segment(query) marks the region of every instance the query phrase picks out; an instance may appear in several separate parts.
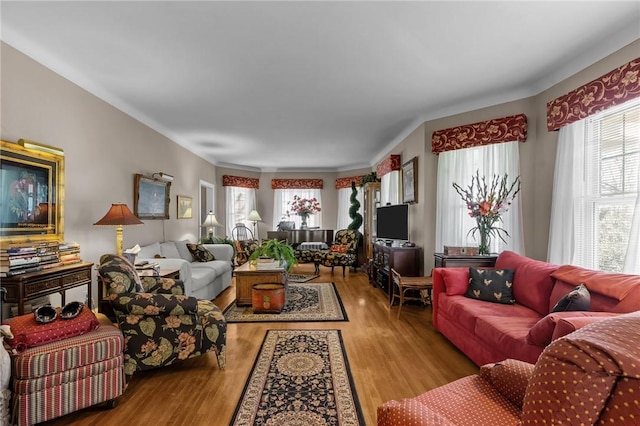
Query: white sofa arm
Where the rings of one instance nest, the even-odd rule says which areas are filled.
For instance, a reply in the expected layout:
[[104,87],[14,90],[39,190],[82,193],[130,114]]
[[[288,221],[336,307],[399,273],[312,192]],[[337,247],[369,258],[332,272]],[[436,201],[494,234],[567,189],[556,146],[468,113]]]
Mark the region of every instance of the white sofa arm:
[[185,293],[187,296],[191,294],[192,282],[192,274],[191,263],[183,259],[173,258],[150,258],[148,259],[137,259],[136,262],[147,261],[150,263],[157,263],[160,267],[161,270],[174,269],[179,269],[179,279],[184,283]]
[[234,249],[231,245],[227,244],[203,244],[205,248],[211,252],[215,256],[216,260],[226,260],[231,262],[233,259]]

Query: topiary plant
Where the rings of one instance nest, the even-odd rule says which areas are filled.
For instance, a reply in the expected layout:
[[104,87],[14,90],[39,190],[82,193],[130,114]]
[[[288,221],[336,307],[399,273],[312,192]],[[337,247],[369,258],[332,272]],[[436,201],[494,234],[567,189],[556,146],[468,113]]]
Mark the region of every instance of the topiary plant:
[[351,224],[349,224],[347,229],[352,230],[358,230],[362,224],[363,220],[362,215],[358,213],[361,205],[357,198],[357,192],[356,185],[354,181],[351,182],[352,193],[350,197],[351,206],[349,209],[349,215],[352,220]]

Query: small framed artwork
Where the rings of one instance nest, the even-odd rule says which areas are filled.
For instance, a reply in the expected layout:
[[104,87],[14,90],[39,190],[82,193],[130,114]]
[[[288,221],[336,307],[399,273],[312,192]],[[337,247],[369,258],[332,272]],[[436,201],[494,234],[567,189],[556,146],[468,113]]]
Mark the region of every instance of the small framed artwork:
[[192,206],[193,202],[191,197],[187,196],[177,195],[177,219],[191,219],[193,216]]
[[134,185],[134,213],[140,220],[157,219],[169,219],[170,189],[171,182],[146,177],[139,174],[135,174]]
[[410,204],[418,202],[417,196],[418,190],[418,158],[415,157],[402,165],[403,199],[403,203],[408,203]]

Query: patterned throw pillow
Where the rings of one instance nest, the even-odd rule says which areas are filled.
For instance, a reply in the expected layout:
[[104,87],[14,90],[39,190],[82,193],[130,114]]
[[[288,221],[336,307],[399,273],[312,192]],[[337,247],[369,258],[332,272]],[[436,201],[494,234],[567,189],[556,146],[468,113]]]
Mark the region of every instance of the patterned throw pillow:
[[348,245],[344,245],[334,244],[330,247],[330,251],[332,252],[345,253],[348,251]]
[[558,301],[552,310],[552,312],[574,311],[588,311],[590,307],[590,294],[584,283],[582,283],[576,287]]
[[187,247],[195,260],[201,262],[206,262],[215,260],[214,255],[201,244],[187,244]]
[[514,269],[479,269],[472,267],[469,270],[469,284],[465,296],[470,298],[489,302],[505,304],[513,304],[512,288],[514,273]]

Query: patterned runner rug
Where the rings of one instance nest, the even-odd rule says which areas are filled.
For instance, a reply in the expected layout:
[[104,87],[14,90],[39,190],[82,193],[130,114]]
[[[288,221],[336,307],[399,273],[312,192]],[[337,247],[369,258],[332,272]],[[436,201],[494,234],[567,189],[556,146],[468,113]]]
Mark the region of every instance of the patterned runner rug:
[[345,351],[340,330],[268,330],[235,412],[231,425],[236,426],[264,425],[364,425],[360,407]]
[[348,321],[348,317],[333,283],[290,283],[288,286],[287,301],[281,313],[268,314],[254,313],[251,306],[236,306],[235,301],[226,308],[223,313],[228,323],[251,322],[273,322],[282,321],[297,322],[338,321]]
[[316,278],[320,276],[317,274],[289,274],[288,277],[289,282],[300,283],[304,283]]

